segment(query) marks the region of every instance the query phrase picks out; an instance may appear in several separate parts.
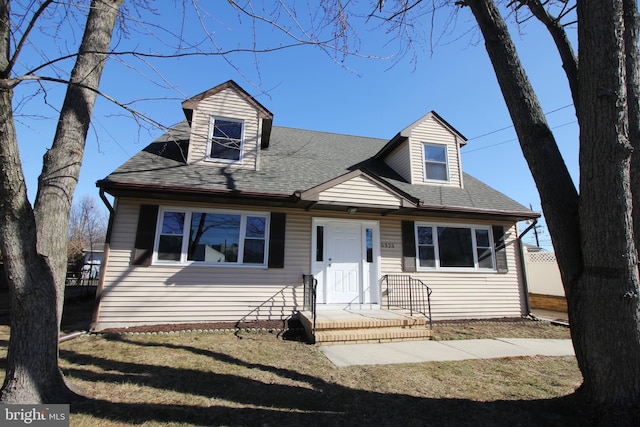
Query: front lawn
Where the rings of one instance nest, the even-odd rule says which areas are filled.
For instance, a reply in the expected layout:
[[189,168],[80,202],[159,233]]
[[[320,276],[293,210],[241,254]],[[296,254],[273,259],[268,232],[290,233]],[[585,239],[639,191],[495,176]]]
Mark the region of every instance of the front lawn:
[[[282,426],[297,425],[340,426],[349,425],[574,425],[580,422],[581,412],[569,396],[582,381],[574,357],[542,357],[335,368],[316,347],[301,342],[284,340],[275,332],[238,332],[86,335],[61,344],[61,366],[70,382],[82,390],[88,400],[72,405],[71,426],[168,425]],[[521,336],[529,328],[531,337],[566,333],[554,326],[537,322],[517,322],[509,326],[496,325],[500,333],[506,327]],[[434,325],[436,335],[468,336],[469,332],[492,327],[492,321],[444,326]],[[4,343],[0,357],[5,357],[8,328],[3,327],[1,339]]]

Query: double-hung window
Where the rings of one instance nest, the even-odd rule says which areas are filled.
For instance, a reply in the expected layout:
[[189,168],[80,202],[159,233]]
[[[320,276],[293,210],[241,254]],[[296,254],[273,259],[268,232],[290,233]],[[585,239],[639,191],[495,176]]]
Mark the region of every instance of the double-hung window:
[[419,270],[446,269],[478,271],[493,271],[495,267],[495,256],[490,227],[480,226],[456,225],[416,224],[416,237],[418,265]]
[[424,150],[424,179],[432,181],[449,181],[447,157],[447,149],[446,145],[438,144],[427,143],[423,144]]
[[269,215],[263,213],[228,211],[211,211],[167,208],[160,211],[155,251],[157,263],[197,263],[217,265],[266,265],[267,257]]
[[243,138],[243,130],[244,124],[242,120],[214,117],[212,116],[210,120],[209,133],[209,139],[207,151],[207,159],[212,160],[233,163],[242,162]]

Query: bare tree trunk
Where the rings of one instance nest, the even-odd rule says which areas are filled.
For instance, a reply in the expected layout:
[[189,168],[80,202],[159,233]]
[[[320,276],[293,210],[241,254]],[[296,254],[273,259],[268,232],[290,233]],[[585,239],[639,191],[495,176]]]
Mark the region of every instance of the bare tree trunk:
[[0,92],[0,201],[0,238],[10,293],[11,317],[12,323],[5,383],[2,390],[2,402],[10,403],[40,402],[43,397],[64,396],[66,388],[57,365],[58,337],[56,326],[59,322],[55,305],[56,293],[53,274],[45,257],[36,252],[35,219],[27,196],[23,173],[21,169],[11,104],[12,90],[4,88]]
[[[631,177],[633,196],[633,206],[640,207],[640,55],[638,44],[640,25],[638,13],[638,5],[637,0],[624,0],[623,5],[624,9],[626,72],[626,82],[628,102],[629,130],[629,137],[633,150],[631,166]],[[640,248],[640,208],[634,209],[634,231],[636,248]]]
[[0,86],[0,174],[0,217],[2,221],[0,236],[11,293],[11,332],[7,362],[7,370],[0,400],[6,403],[52,403],[69,401],[72,396],[58,367],[58,337],[63,304],[68,221],[73,195],[79,174],[87,132],[99,82],[104,66],[119,8],[123,0],[93,0],[76,64],[72,72],[53,145],[45,156],[34,209],[29,204],[19,157],[11,106],[12,94],[7,67],[9,54],[8,31],[9,15],[8,0],[0,4],[1,19],[7,27],[0,26],[1,35],[5,41],[0,57],[4,85]]
[[627,75],[625,36],[622,1],[580,0],[578,4],[579,74],[580,89],[577,111],[580,124],[580,143],[581,205],[580,210],[584,272],[575,296],[574,309],[580,321],[573,335],[580,344],[577,349],[581,355],[581,368],[584,378],[584,390],[591,399],[612,407],[640,405],[640,319],[638,257],[633,234],[631,176],[631,162],[632,148],[629,136],[629,106],[627,96]]
[[541,197],[541,203],[556,252],[563,265],[561,271],[564,283],[572,283],[578,280],[582,269],[578,212],[579,200],[577,192],[534,91],[520,62],[506,25],[492,0],[468,0],[463,3],[469,6],[485,39],[485,45],[510,114],[522,149]]
[[[621,4],[617,15],[594,9],[593,3],[602,6],[611,2],[581,0],[580,38],[579,93],[573,97],[581,102],[576,106],[581,132],[581,195],[577,194],[545,120],[532,88],[523,70],[503,19],[492,0],[467,0],[463,2],[470,7],[483,34],[487,50],[520,141],[521,146],[539,191],[545,216],[554,244],[567,298],[573,343],[584,380],[582,391],[591,402],[610,408],[630,408],[640,403],[640,347],[637,254],[634,243],[631,218],[630,151],[627,129],[624,47],[622,38],[616,39],[622,32]],[[615,33],[605,34],[613,22],[620,26]]]

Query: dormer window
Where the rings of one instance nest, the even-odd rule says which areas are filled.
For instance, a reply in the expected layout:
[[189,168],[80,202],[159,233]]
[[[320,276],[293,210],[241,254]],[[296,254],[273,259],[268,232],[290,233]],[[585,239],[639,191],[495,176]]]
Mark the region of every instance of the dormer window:
[[426,143],[423,144],[424,150],[424,179],[428,181],[449,181],[447,155],[447,149],[446,145],[438,144]]
[[209,134],[209,141],[207,149],[207,159],[217,161],[232,163],[238,163],[242,161],[243,139],[243,133],[244,121],[238,120],[211,116]]

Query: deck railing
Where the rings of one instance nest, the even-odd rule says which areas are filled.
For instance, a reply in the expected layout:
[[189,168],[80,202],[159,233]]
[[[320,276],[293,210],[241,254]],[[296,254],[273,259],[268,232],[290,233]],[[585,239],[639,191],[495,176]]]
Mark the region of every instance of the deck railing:
[[303,310],[311,312],[312,318],[312,335],[315,336],[316,322],[316,318],[317,306],[316,299],[317,279],[315,279],[313,275],[303,275],[304,294],[303,297]]
[[407,275],[384,275],[381,281],[387,285],[387,304],[388,308],[394,307],[409,310],[412,317],[414,312],[422,314],[428,319],[430,328],[432,328],[432,322],[430,302],[430,297],[432,290],[420,280]]

